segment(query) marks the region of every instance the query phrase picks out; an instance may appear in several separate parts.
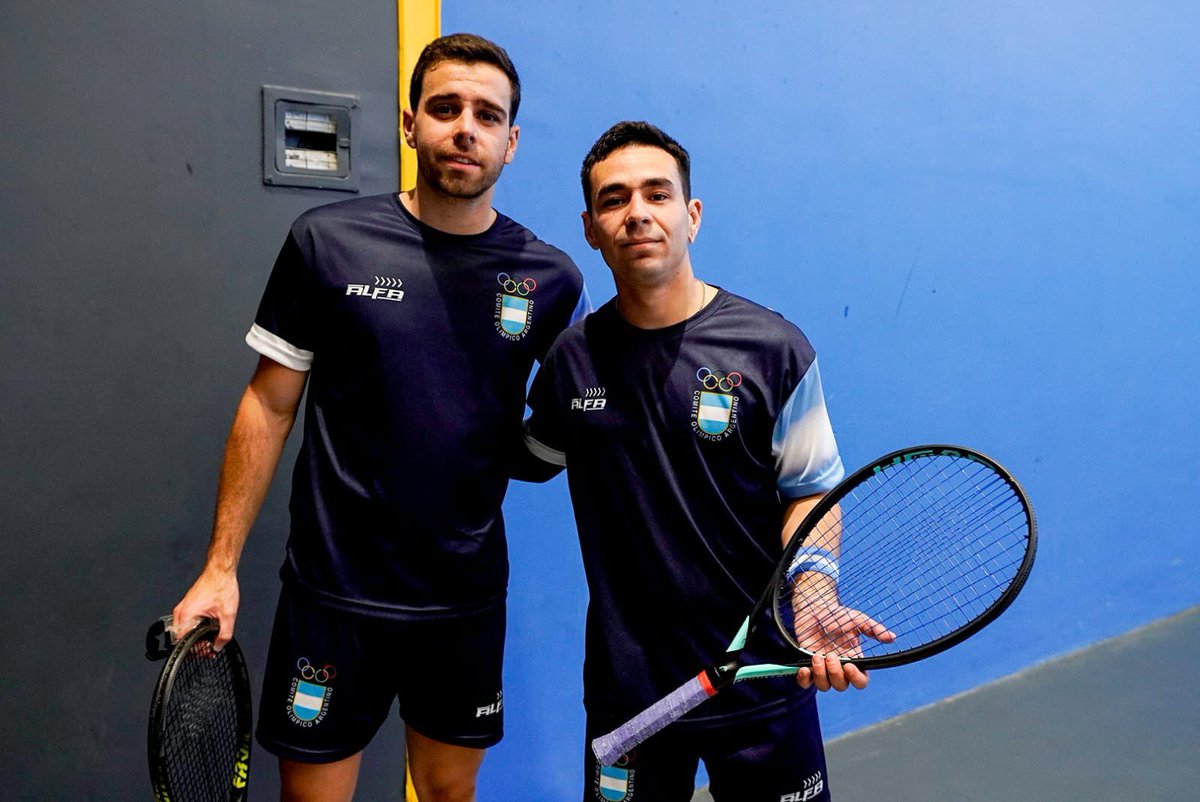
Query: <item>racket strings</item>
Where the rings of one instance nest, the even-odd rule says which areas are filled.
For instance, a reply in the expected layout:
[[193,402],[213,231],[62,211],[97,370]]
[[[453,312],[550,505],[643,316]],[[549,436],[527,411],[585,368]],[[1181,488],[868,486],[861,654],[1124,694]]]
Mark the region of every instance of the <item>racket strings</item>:
[[[918,626],[910,619],[892,617],[903,632],[914,632],[920,625],[926,629],[958,618],[965,623],[988,607],[1007,585],[1013,572],[1001,570],[997,575],[995,562],[999,559],[1003,569],[1003,553],[992,553],[997,542],[995,527],[991,525],[992,516],[1004,514],[1003,500],[1009,497],[1009,487],[998,480],[991,488],[982,488],[977,484],[950,484],[947,476],[938,476],[935,483],[927,485],[932,491],[920,505],[905,501],[908,518],[898,518],[891,534],[909,537],[912,532],[924,533],[927,538],[918,559],[910,559],[910,565],[903,582],[893,582],[891,595],[875,593],[882,607],[897,610],[902,601],[896,597],[902,593],[911,609],[922,610],[916,603],[923,598],[932,609],[924,611]],[[898,559],[882,564],[891,577],[898,577]],[[904,543],[896,543],[890,553],[904,555]],[[878,530],[878,522],[861,527],[859,531]],[[861,596],[857,589],[847,586],[842,593]],[[870,578],[860,572],[856,576],[860,584]],[[1016,565],[1023,556],[1023,550],[1016,553]],[[963,489],[974,492],[971,497],[964,497]],[[937,631],[923,639],[928,640],[941,634]],[[949,630],[955,628],[955,624],[946,624]],[[993,579],[989,592],[988,577]]]
[[[942,455],[903,462],[881,471],[847,494],[802,541],[807,544],[839,552],[838,608],[829,611],[828,600],[805,594],[812,584],[803,573],[777,595],[781,621],[791,621],[795,633],[794,644],[807,651],[831,652],[846,657],[880,656],[919,647],[952,633],[989,610],[1012,583],[1025,559],[1029,528],[1028,511],[1013,485],[986,465],[969,459]],[[896,634],[895,642],[885,643],[857,634],[853,611],[867,615]],[[826,637],[813,634],[813,619]]]
[[[1014,501],[1005,486],[998,486],[977,496],[975,501],[962,502],[949,497],[942,498],[938,504],[921,509],[920,516],[899,523],[895,532],[910,531],[914,529],[940,535],[936,540],[930,539],[924,560],[913,566],[927,576],[930,572],[947,577],[947,601],[957,598],[960,604],[966,601],[955,596],[955,589],[968,590],[979,587],[969,582],[981,573],[990,570],[988,563],[996,558],[995,547],[1002,546],[1004,540],[997,540],[991,521],[994,516],[1004,514],[1003,506],[995,503],[1006,499]],[[883,564],[894,571],[896,561]]]
[[213,652],[211,641],[201,640],[196,643],[183,659],[176,674],[164,716],[163,747],[173,801],[229,799],[233,771],[238,757],[239,713],[234,693],[232,675],[226,652]]

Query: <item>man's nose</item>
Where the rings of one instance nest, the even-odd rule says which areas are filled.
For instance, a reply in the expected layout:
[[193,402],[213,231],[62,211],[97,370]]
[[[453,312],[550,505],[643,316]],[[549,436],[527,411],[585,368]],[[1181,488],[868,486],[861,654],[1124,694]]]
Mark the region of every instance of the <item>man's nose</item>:
[[455,133],[456,138],[462,139],[468,142],[474,142],[476,138],[477,126],[477,122],[473,115],[469,110],[465,110],[457,119],[457,127]]
[[648,208],[644,201],[638,196],[634,195],[631,199],[627,209],[626,225],[632,227],[642,223],[648,222],[650,218]]

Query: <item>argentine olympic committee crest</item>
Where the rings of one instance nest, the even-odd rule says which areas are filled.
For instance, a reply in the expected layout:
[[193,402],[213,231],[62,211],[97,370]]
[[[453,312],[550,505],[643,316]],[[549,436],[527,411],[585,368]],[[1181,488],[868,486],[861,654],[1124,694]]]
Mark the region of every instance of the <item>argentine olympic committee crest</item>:
[[737,372],[721,373],[701,366],[696,373],[696,378],[702,387],[693,392],[691,415],[691,426],[697,437],[708,441],[722,440],[730,436],[737,428],[739,398],[731,392],[742,384],[743,376]]
[[599,797],[610,802],[622,802],[631,798],[634,792],[636,770],[630,767],[632,752],[618,759],[613,766],[604,766],[597,764],[594,785]]
[[537,288],[537,281],[531,277],[518,278],[502,272],[497,277],[497,281],[501,288],[501,292],[497,294],[495,304],[495,324],[497,332],[506,339],[516,341],[525,338],[531,327],[534,301],[530,296]]
[[297,667],[300,677],[293,677],[287,713],[293,724],[304,727],[312,727],[321,722],[327,714],[333,691],[327,684],[337,676],[336,668],[330,664],[317,669],[307,658],[302,656],[297,662]]

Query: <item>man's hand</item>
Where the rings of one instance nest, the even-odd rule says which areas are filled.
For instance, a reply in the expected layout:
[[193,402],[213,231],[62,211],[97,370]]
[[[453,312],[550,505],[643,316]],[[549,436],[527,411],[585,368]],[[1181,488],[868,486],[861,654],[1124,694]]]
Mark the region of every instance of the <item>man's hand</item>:
[[813,654],[812,667],[799,668],[796,676],[797,682],[802,688],[815,687],[820,691],[827,691],[831,689],[841,692],[852,686],[859,690],[866,689],[870,676],[852,663],[843,664],[836,655],[827,655]]
[[851,663],[843,664],[840,660],[862,656],[861,639],[864,635],[885,643],[894,641],[896,636],[883,625],[861,612],[824,598],[813,598],[803,593],[797,593],[793,603],[794,627],[797,643],[813,655],[812,667],[800,668],[797,673],[797,682],[803,687],[815,686],[820,691],[831,690],[844,691],[851,686],[861,690],[868,686],[869,676]]
[[208,617],[218,621],[220,630],[213,644],[218,652],[233,636],[240,595],[236,572],[206,568],[173,611],[173,632],[177,638],[196,624],[200,618]]

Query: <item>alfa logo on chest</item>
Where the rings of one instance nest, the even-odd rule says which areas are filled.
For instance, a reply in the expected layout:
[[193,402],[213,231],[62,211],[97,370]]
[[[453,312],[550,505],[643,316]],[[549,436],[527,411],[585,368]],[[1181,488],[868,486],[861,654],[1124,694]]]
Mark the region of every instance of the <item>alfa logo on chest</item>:
[[348,283],[346,287],[346,296],[359,296],[374,300],[381,300],[398,302],[402,300],[405,294],[401,287],[402,281],[396,277],[374,276],[374,285]]

